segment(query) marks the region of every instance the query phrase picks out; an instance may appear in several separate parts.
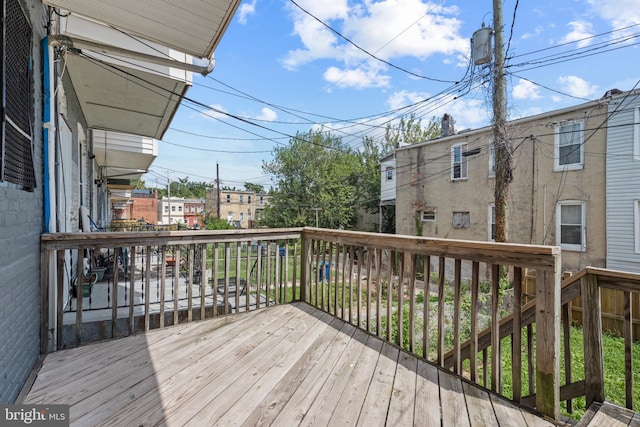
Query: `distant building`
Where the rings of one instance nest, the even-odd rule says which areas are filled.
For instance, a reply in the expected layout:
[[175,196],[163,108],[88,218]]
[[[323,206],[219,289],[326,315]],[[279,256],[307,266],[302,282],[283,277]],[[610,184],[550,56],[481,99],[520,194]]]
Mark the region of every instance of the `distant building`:
[[129,219],[140,221],[144,221],[151,224],[158,224],[158,193],[154,190],[136,190],[138,189],[132,191],[131,198],[131,217]]
[[178,197],[163,197],[158,202],[158,225],[185,224],[184,213],[184,205],[185,199]]
[[205,199],[184,199],[184,222],[191,228],[199,228],[203,223],[203,218],[205,211]]
[[[225,219],[229,222],[240,228],[255,228],[262,215],[263,210],[268,204],[270,196],[266,194],[262,194],[249,191],[231,190],[220,190],[220,218]],[[218,204],[217,189],[211,188],[206,190],[206,204],[205,211],[213,215],[217,215],[218,209]]]

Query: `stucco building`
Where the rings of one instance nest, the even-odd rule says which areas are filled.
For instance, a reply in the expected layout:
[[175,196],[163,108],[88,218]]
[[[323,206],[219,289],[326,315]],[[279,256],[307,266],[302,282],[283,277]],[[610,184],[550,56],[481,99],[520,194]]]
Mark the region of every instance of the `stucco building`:
[[[563,270],[576,271],[585,266],[606,266],[606,233],[605,160],[609,95],[599,100],[564,109],[511,121],[507,126],[508,137],[513,150],[512,177],[508,198],[509,226],[508,234],[510,242],[561,246]],[[411,234],[432,237],[483,241],[492,241],[495,236],[494,184],[495,180],[493,130],[487,127],[459,133],[396,150],[396,228],[398,234]]]

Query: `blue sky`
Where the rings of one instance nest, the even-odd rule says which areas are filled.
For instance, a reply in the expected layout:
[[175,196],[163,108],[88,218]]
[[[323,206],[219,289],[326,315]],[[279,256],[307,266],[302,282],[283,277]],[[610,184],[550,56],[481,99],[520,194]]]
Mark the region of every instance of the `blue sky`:
[[[274,182],[262,172],[262,162],[270,160],[274,146],[287,144],[290,136],[313,129],[329,130],[355,148],[361,146],[363,135],[381,139],[386,124],[398,120],[403,113],[413,113],[425,122],[449,112],[454,118],[456,130],[482,127],[490,122],[490,99],[487,87],[481,83],[488,70],[482,66],[470,67],[470,37],[483,24],[493,27],[492,0],[441,1],[399,0],[358,1],[322,0],[285,0],[244,0],[215,52],[216,68],[207,78],[194,74],[194,84],[186,96],[198,104],[184,101],[159,146],[159,155],[144,179],[149,186],[166,186],[167,180],[188,177],[192,181],[214,182],[218,162],[222,184],[241,189],[246,181],[270,187]],[[599,98],[609,89],[631,90],[640,78],[640,0],[568,0],[545,2],[505,0],[503,4],[504,35],[507,46],[508,115],[510,119],[558,109]]]

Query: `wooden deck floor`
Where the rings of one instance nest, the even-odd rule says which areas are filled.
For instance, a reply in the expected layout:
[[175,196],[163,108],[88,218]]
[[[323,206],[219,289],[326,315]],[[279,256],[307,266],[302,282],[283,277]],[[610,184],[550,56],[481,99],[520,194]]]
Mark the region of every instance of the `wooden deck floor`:
[[71,425],[146,425],[198,426],[221,425],[320,425],[404,426],[415,425],[438,426],[552,426],[549,422],[513,405],[507,401],[461,380],[343,322],[302,303],[295,303],[227,317],[181,325],[121,339],[53,353],[47,356],[25,403],[70,404]]

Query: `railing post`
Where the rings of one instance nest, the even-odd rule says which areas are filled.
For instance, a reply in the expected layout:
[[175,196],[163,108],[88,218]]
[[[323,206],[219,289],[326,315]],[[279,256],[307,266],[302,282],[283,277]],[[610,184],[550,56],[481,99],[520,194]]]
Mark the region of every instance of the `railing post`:
[[301,264],[300,291],[300,300],[307,302],[307,286],[309,278],[309,259],[311,250],[310,245],[310,240],[303,231],[301,234],[302,244],[302,248],[300,256],[301,260]]
[[584,340],[585,391],[586,405],[587,409],[594,402],[604,402],[604,379],[602,345],[602,334],[600,293],[597,276],[592,274],[587,274],[581,278],[582,307],[582,317]]
[[536,309],[536,406],[537,410],[555,420],[559,420],[560,400],[559,384],[560,362],[560,285],[561,281],[560,262],[560,255],[556,254],[554,258],[554,270],[537,270]]

